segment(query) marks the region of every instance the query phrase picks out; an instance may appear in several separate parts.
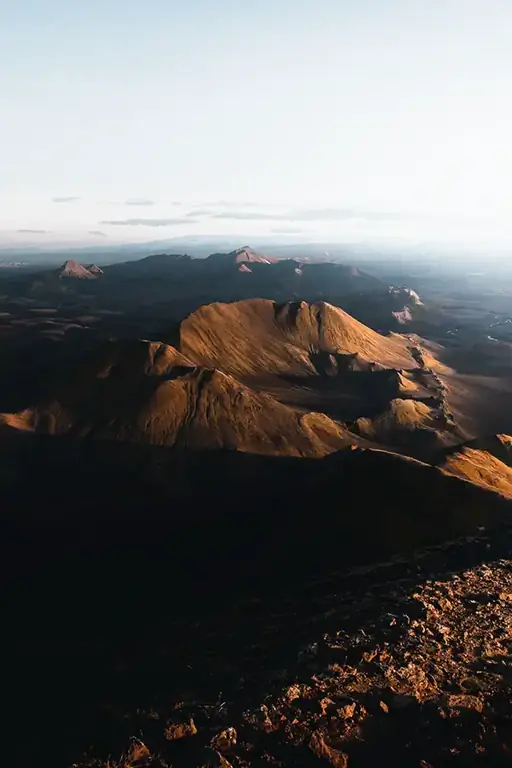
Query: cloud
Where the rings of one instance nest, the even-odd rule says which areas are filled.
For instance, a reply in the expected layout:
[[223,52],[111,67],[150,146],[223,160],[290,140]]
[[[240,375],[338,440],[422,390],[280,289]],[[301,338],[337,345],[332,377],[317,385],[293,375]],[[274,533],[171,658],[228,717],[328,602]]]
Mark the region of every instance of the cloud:
[[217,211],[207,208],[198,208],[192,210],[185,214],[187,217],[204,216],[215,216]]
[[209,206],[220,208],[240,208],[253,207],[257,205],[257,203],[248,201],[241,201],[237,202],[221,200],[212,203],[208,203]]
[[307,209],[292,209],[278,213],[272,213],[261,211],[224,211],[214,214],[214,218],[232,220],[257,221],[297,221],[301,222],[312,221],[344,221],[356,219],[362,219],[370,221],[386,221],[401,218],[399,214],[343,208],[309,208]]
[[382,221],[399,218],[398,214],[376,211],[369,211],[357,209],[333,208],[322,208],[320,209],[314,209],[294,210],[291,217],[293,220],[310,221],[334,221],[360,219]]
[[302,234],[308,231],[297,227],[289,226],[291,227],[283,226],[279,227],[272,228],[271,232],[275,234]]
[[107,220],[99,222],[102,225],[125,226],[136,226],[159,227],[173,226],[177,225],[186,224],[197,223],[196,220],[188,218],[137,218],[129,218],[131,219],[117,220]]
[[107,237],[107,234],[101,231],[97,230],[92,230],[87,233],[98,237]]
[[155,205],[155,201],[150,199],[142,198],[130,198],[125,201],[125,205],[130,206],[151,206]]
[[239,211],[221,211],[223,212],[213,214],[213,217],[217,219],[239,220],[252,221],[275,221],[290,220],[292,217],[288,214],[274,214],[263,212]]
[[24,228],[26,229],[16,229],[17,233],[32,234],[50,234],[51,232],[52,231],[41,229],[28,229]]
[[53,200],[54,203],[70,203],[78,201],[80,198],[77,196],[66,196],[62,197],[54,197]]

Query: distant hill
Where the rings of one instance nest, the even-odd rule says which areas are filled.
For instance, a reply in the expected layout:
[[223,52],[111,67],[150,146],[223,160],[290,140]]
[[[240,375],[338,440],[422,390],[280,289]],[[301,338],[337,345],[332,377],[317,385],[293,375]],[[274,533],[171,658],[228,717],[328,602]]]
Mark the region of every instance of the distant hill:
[[102,269],[93,264],[90,269],[73,260],[67,260],[57,271],[57,277],[65,279],[95,279],[99,274],[103,274]]
[[89,265],[86,267],[87,271],[94,275],[97,275],[104,274],[103,270],[100,267],[93,263],[93,264]]
[[111,278],[129,279],[134,277],[137,278],[164,277],[171,273],[175,273],[178,271],[186,273],[191,267],[202,260],[197,259],[193,260],[188,254],[176,253],[155,253],[139,259],[109,265],[104,268],[104,272]]
[[220,301],[225,302],[248,298],[261,298],[284,302],[294,298],[308,301],[325,300],[342,305],[347,296],[360,296],[362,306],[368,293],[387,292],[387,286],[376,278],[354,267],[327,261],[308,261],[297,256],[292,259],[279,259],[245,246],[226,253],[214,253],[205,258],[193,258],[185,253],[155,253],[140,259],[99,267],[95,264],[88,266],[70,259],[57,269],[42,269],[36,274],[16,274],[9,289],[17,295],[51,300],[55,295],[84,296],[83,282],[87,281],[87,295],[89,299],[122,311],[135,311],[140,307],[154,307],[159,314],[174,321],[205,303]]
[[387,286],[382,284],[373,288],[371,301],[368,301],[368,295],[364,292],[353,292],[347,295],[333,296],[328,300],[335,304],[340,303],[345,310],[367,325],[375,329],[392,331],[403,333],[413,331],[421,334],[430,330],[434,330],[446,322],[446,318],[438,307],[430,301],[425,301],[412,289],[406,286]]
[[208,256],[207,261],[211,264],[226,266],[234,264],[255,264],[253,263],[267,264],[276,263],[278,259],[264,255],[255,251],[248,246],[245,246],[228,253],[214,253]]
[[[221,295],[231,293],[231,298],[250,297],[276,298],[283,295],[289,298],[296,293],[306,299],[334,292],[351,293],[385,288],[385,284],[376,278],[354,267],[327,261],[317,261],[309,263],[306,259],[281,259],[258,252],[247,246],[225,253],[214,253],[203,259],[191,257],[185,254],[165,253],[156,254],[137,260],[113,265],[105,268],[106,274],[120,278],[137,276],[151,278],[163,277],[169,274],[186,278],[192,281],[188,286],[180,286],[190,291],[203,292],[210,291],[214,300],[216,290]],[[243,275],[251,275],[249,279],[241,279]],[[219,280],[218,284],[211,280]]]

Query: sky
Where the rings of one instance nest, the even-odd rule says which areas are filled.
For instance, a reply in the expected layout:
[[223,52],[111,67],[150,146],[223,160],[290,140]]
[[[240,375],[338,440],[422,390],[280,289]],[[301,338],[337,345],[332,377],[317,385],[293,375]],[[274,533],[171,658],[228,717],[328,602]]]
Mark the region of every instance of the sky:
[[0,243],[123,242],[153,240],[189,234],[239,234],[245,242],[251,234],[361,242],[424,240],[489,245],[512,245],[512,0],[182,0],[20,0],[2,5],[0,21]]

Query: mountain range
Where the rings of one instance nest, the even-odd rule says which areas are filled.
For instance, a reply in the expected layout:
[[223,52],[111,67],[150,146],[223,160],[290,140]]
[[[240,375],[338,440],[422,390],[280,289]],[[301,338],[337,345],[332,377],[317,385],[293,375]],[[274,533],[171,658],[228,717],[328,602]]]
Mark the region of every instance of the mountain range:
[[[119,723],[133,723],[133,714],[119,714],[112,701],[139,711],[155,711],[154,732],[177,733],[174,713],[188,707],[187,692],[209,677],[208,653],[219,654],[218,632],[229,647],[231,622],[250,622],[274,595],[298,612],[318,598],[327,617],[337,598],[325,590],[327,582],[346,594],[352,579],[361,590],[367,570],[387,564],[399,574],[388,589],[397,594],[395,582],[415,575],[424,552],[443,569],[446,548],[454,547],[453,568],[484,534],[494,543],[510,528],[512,489],[512,392],[507,366],[469,375],[458,363],[470,359],[475,340],[450,336],[455,319],[416,287],[392,284],[347,264],[270,257],[245,247],[199,259],[186,254],[158,254],[112,266],[65,262],[61,267],[3,277],[0,306],[0,349],[4,371],[0,387],[0,480],[9,569],[18,569],[16,603],[24,606],[21,649],[46,660],[26,673],[41,675],[41,691],[69,665],[68,680],[82,681],[74,692],[68,684],[51,695],[73,703],[63,718],[66,765],[104,765],[130,736]],[[238,662],[220,675],[230,698],[217,704],[220,720],[252,699]],[[226,625],[201,638],[201,651],[182,665],[177,649],[195,626],[199,633],[221,604]],[[332,765],[346,765],[325,733],[313,737],[306,721],[309,754]],[[136,683],[122,671],[131,652],[149,658],[158,643],[157,666]],[[409,601],[394,615],[371,603],[375,622],[417,630]],[[126,768],[203,763],[181,763],[171,747],[168,760],[120,758],[115,764]],[[386,687],[380,698],[357,699],[371,714],[395,701]],[[165,673],[168,653],[174,680],[162,686],[175,692],[168,701],[155,680]],[[253,765],[234,761],[234,744],[230,750],[214,749],[218,765]],[[352,707],[352,699],[329,704],[312,698],[311,708]],[[268,682],[273,662],[264,657],[257,674]],[[44,714],[35,729],[42,746],[49,728]],[[195,700],[193,728],[208,727]],[[388,651],[364,646],[367,664]],[[138,731],[151,741],[147,720]],[[103,658],[112,658],[112,669],[103,669]],[[259,649],[246,640],[251,658]]]

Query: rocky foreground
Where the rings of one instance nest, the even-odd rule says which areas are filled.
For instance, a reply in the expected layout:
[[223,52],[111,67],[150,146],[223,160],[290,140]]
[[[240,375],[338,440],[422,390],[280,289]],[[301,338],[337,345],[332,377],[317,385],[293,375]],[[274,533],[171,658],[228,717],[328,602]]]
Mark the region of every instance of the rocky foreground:
[[467,539],[421,553],[414,558],[341,574],[294,592],[224,607],[222,593],[208,615],[173,618],[160,622],[144,614],[143,606],[134,610],[132,626],[123,627],[120,634],[137,636],[137,641],[104,672],[95,708],[83,712],[80,727],[89,729],[83,751],[72,759],[75,765],[132,768],[190,766],[288,766],[331,765],[335,768],[390,765],[426,768],[450,765],[506,766],[512,763],[512,530]]

